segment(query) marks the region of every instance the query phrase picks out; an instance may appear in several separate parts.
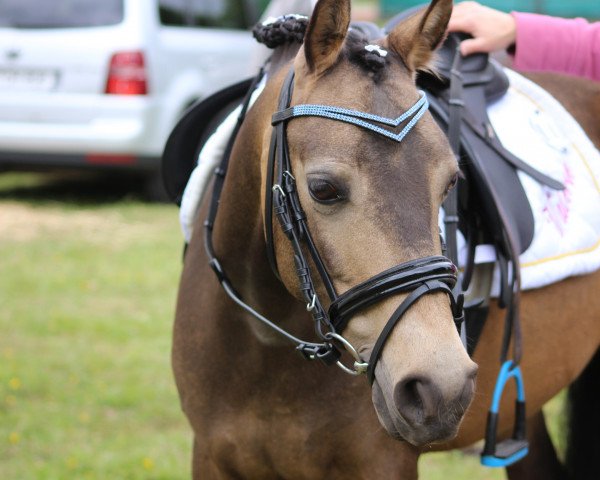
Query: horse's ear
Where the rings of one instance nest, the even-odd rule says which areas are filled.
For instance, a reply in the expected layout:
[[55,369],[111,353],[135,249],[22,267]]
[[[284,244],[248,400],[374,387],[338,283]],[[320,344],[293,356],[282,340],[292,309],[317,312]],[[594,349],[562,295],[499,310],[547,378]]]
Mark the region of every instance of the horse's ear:
[[333,65],[337,60],[341,50],[348,30],[350,19],[350,0],[319,0],[315,7],[307,29],[304,41],[304,53],[309,71],[317,74],[321,74]]
[[452,10],[452,0],[433,0],[427,9],[416,14],[397,25],[388,36],[389,46],[397,52],[403,59],[410,71],[425,70],[429,68],[435,49],[439,47],[445,38],[447,26]]

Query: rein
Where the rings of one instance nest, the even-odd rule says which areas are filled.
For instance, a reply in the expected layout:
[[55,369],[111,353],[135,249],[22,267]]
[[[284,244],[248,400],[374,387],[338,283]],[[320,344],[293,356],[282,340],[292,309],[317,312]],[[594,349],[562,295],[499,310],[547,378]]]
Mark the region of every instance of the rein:
[[[376,365],[385,344],[394,327],[402,317],[422,296],[442,291],[448,295],[454,320],[459,330],[463,320],[463,296],[452,293],[457,281],[457,267],[445,256],[431,256],[405,262],[380,273],[340,295],[336,291],[334,285],[310,233],[304,212],[301,206],[290,160],[285,127],[288,121],[301,116],[317,116],[352,124],[371,131],[394,141],[401,142],[427,110],[429,104],[425,93],[421,91],[419,100],[407,111],[395,119],[391,119],[358,111],[323,105],[298,105],[290,107],[293,89],[294,69],[288,73],[281,89],[277,111],[272,118],[273,131],[270,144],[267,171],[265,203],[265,228],[268,260],[275,275],[279,278],[273,239],[273,212],[294,253],[294,261],[300,289],[307,304],[306,309],[313,317],[316,334],[323,342],[306,342],[290,334],[246,304],[232,286],[215,255],[212,243],[212,231],[223,184],[235,138],[248,108],[250,96],[254,87],[250,89],[219,168],[215,172],[215,183],[209,215],[205,224],[205,246],[210,265],[227,294],[246,311],[296,345],[297,349],[308,359],[319,359],[328,365],[335,364],[348,373],[355,375],[366,373],[370,384],[374,381]],[[363,361],[356,350],[341,334],[350,319],[359,311],[398,292],[408,294],[392,315],[378,337],[368,362]],[[305,249],[309,253],[327,293],[330,305],[327,311],[316,290],[308,260],[304,253]],[[352,369],[340,362],[341,353],[336,344],[344,346],[355,359]],[[409,120],[398,134],[382,128],[380,124],[395,127]]]

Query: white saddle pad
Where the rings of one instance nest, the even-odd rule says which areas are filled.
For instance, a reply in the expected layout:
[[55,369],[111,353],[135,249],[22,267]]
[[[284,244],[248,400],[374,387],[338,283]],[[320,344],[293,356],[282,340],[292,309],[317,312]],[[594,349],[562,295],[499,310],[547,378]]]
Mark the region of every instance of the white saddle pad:
[[[230,113],[206,142],[200,153],[197,165],[192,172],[185,189],[182,198],[179,216],[181,227],[185,242],[189,243],[192,236],[194,223],[200,206],[213,176],[214,171],[220,164],[229,139],[232,134],[242,107],[240,105]],[[265,75],[251,96],[249,107],[254,103],[264,88],[266,81]]]
[[[562,182],[567,189],[556,191],[541,185],[523,172],[518,173],[531,205],[535,222],[534,237],[530,246],[520,257],[522,290],[542,287],[575,275],[590,273],[600,268],[600,154],[596,148],[576,121],[547,91],[513,71],[505,69],[511,83],[507,94],[488,107],[488,115],[499,138],[505,147],[518,157],[540,171]],[[476,262],[481,263],[496,259],[490,246],[479,246],[476,256]],[[499,272],[495,271],[492,295],[497,295],[499,290]],[[461,259],[467,255],[463,240],[461,247]]]

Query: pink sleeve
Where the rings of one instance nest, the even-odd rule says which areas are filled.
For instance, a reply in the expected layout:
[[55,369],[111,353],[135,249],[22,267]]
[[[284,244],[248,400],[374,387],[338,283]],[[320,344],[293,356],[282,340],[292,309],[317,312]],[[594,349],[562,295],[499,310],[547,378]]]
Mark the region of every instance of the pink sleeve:
[[600,81],[600,22],[590,23],[581,18],[571,19],[566,19],[534,14],[512,12],[517,27],[516,46],[514,65],[515,69],[530,71],[552,71],[584,77]]

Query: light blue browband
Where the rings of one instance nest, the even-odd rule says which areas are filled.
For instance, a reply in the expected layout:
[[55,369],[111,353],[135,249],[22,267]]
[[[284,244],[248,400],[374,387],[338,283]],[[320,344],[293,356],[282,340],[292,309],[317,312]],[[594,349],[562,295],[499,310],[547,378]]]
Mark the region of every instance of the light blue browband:
[[[274,114],[272,118],[272,124],[275,125],[281,122],[295,117],[306,116],[315,116],[327,118],[352,124],[369,130],[398,142],[401,142],[427,110],[429,106],[428,100],[424,91],[419,90],[420,98],[410,109],[395,119],[392,119],[358,111],[338,107],[322,105],[314,105],[306,104],[293,106]],[[398,134],[385,129],[373,122],[393,127],[397,127],[403,122],[410,118],[410,120]]]

